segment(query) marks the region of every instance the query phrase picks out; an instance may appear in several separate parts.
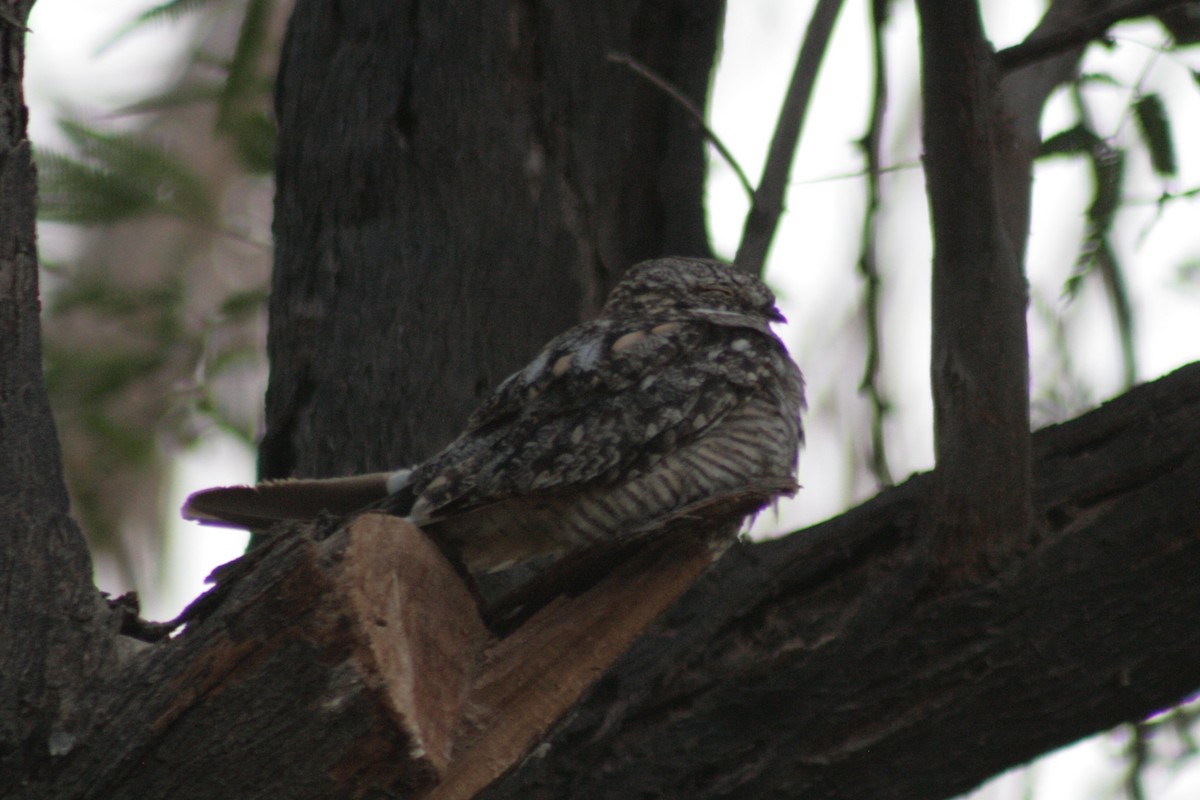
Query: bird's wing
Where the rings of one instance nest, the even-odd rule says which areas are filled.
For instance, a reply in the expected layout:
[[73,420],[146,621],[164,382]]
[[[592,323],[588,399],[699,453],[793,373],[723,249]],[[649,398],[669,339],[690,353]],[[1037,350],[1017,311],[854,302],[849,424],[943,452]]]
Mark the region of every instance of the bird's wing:
[[[465,433],[437,456],[414,470],[412,486],[417,497],[409,518],[419,525],[513,496],[556,491],[596,481],[613,481],[640,472],[665,454],[702,435],[758,386],[771,380],[772,358],[786,358],[778,341],[759,332],[692,321],[672,321],[655,324],[616,323],[610,320],[579,328],[551,342],[527,368],[506,380],[472,417]],[[763,348],[774,351],[764,361]]]

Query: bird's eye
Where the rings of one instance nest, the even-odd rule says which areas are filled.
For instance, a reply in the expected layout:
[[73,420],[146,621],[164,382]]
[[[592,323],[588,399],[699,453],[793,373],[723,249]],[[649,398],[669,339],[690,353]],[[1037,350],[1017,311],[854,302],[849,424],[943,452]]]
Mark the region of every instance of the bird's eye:
[[705,300],[721,304],[729,303],[733,298],[733,293],[725,289],[713,287],[705,290],[701,293]]

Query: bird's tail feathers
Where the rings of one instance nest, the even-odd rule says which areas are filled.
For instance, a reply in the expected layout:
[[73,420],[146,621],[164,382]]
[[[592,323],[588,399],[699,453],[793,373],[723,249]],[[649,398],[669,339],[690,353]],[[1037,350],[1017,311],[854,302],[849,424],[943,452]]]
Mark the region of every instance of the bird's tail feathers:
[[313,519],[321,513],[348,514],[359,511],[386,498],[397,473],[384,472],[363,475],[325,479],[289,479],[265,482],[252,486],[217,487],[200,491],[190,495],[182,509],[182,518],[210,525],[257,530],[263,530],[280,521]]

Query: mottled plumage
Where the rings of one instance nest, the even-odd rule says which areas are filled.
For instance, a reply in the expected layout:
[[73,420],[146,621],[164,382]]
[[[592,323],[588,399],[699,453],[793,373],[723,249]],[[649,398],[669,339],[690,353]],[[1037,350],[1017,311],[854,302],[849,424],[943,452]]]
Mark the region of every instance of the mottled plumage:
[[[463,434],[434,457],[413,468],[376,479],[387,479],[387,495],[380,506],[430,531],[457,550],[471,572],[494,570],[542,554],[559,554],[593,543],[615,541],[712,497],[757,487],[768,487],[763,495],[794,492],[803,390],[800,372],[768,325],[781,319],[770,291],[758,279],[720,262],[672,257],[635,265],[614,289],[599,316],[552,339],[528,366],[506,379],[471,416]],[[211,490],[190,500],[184,516],[245,525],[254,514],[245,512],[245,495],[239,508],[223,516],[213,502],[223,490]],[[279,495],[320,492],[321,480],[273,484],[290,488]],[[254,497],[270,499],[270,486],[254,490]],[[358,481],[341,481],[359,491],[370,476]],[[263,513],[262,520],[285,518],[288,513]]]

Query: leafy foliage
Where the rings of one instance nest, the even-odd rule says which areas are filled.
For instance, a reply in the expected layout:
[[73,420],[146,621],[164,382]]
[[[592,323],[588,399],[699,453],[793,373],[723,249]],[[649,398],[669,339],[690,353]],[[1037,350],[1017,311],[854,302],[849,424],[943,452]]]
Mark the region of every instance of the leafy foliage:
[[[275,0],[170,0],[146,10],[119,31],[106,46],[116,46],[130,30],[195,18],[198,31],[236,30],[236,38],[223,43],[215,33],[190,52],[182,80],[117,111],[102,123],[74,116],[59,121],[66,148],[37,148],[42,220],[75,226],[84,237],[86,255],[73,264],[48,267],[45,356],[48,383],[60,427],[74,509],[97,552],[111,557],[129,583],[141,583],[134,567],[133,550],[155,552],[164,525],[147,520],[134,495],[154,497],[174,451],[195,441],[201,431],[217,427],[250,443],[255,427],[255,409],[240,402],[234,385],[261,371],[266,262],[266,208],[251,216],[263,219],[257,234],[247,230],[242,205],[267,201],[266,178],[273,170],[275,127],[269,113],[278,26]],[[239,18],[237,26],[216,24],[221,14]]]
[[1168,177],[1176,176],[1177,164],[1170,123],[1162,98],[1157,93],[1151,93],[1138,98],[1133,107],[1134,115],[1146,143],[1153,167],[1161,176]]
[[41,177],[41,216],[45,219],[83,225],[109,224],[150,213],[161,213],[200,225],[214,225],[217,204],[211,187],[179,157],[146,135],[137,133],[106,133],[78,121],[62,120],[59,126],[75,146],[77,156],[39,150],[38,166]]

